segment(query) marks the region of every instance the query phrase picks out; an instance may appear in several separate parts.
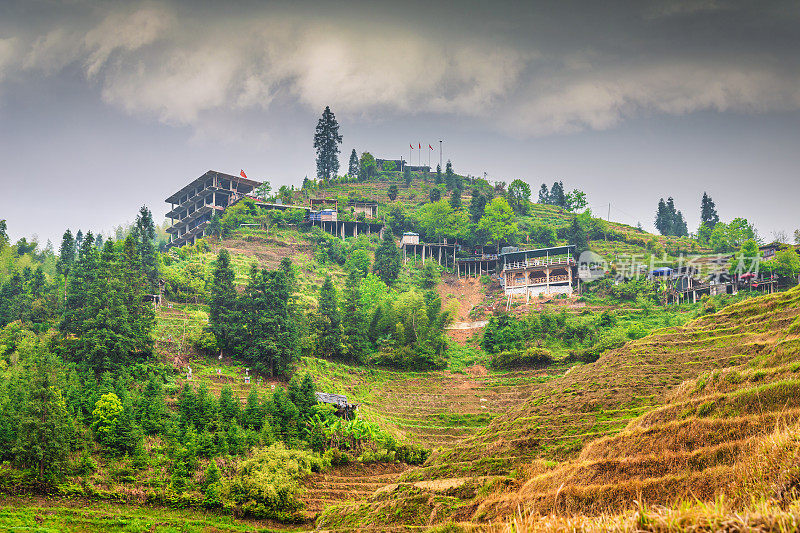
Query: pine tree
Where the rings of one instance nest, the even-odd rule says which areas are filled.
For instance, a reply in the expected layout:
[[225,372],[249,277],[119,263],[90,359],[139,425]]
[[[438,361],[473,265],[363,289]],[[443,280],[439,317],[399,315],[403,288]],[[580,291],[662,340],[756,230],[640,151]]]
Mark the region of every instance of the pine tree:
[[259,396],[257,388],[254,385],[250,390],[242,417],[243,425],[246,428],[251,428],[257,431],[260,430],[264,422],[265,414],[264,410],[259,400]]
[[58,274],[66,278],[69,274],[75,261],[76,250],[75,241],[70,230],[67,228],[62,237],[62,241],[59,250],[59,258],[56,264],[56,270]]
[[155,225],[153,219],[152,214],[146,206],[142,206],[139,211],[134,230],[137,247],[141,263],[148,285],[148,291],[150,294],[157,293],[159,272],[158,271],[158,261],[156,249],[154,243],[156,235]]
[[[93,280],[88,289],[84,305],[82,319],[75,331],[78,336],[76,353],[82,361],[89,363],[97,375],[112,370],[125,362],[127,358],[135,349],[135,339],[126,303],[126,298],[122,278],[118,272],[119,262],[115,253],[113,243],[109,239],[105,245]],[[88,233],[84,246],[90,237]]]
[[461,200],[461,192],[459,188],[454,188],[451,193],[450,201],[450,205],[454,210],[460,209],[462,205]]
[[445,175],[445,184],[447,189],[450,190],[457,188],[457,182],[455,174],[453,171],[452,164],[449,159],[446,164]]
[[348,173],[351,178],[357,178],[358,176],[359,160],[355,149],[353,149],[350,156],[348,169]]
[[719,217],[715,207],[715,204],[709,195],[704,191],[701,203],[701,224],[704,224],[713,230],[714,226],[719,222]]
[[399,250],[394,242],[394,238],[390,229],[386,227],[383,239],[375,253],[375,261],[373,265],[373,272],[379,276],[387,285],[392,283],[399,275],[401,264],[401,259]]
[[338,145],[342,143],[342,137],[339,133],[339,125],[333,113],[327,105],[320,119],[319,118],[314,137],[314,147],[316,151],[317,177],[326,182],[337,175],[339,168],[338,154],[340,151]]
[[412,176],[411,171],[409,166],[405,166],[403,170],[403,176],[404,182],[407,188],[409,186],[412,180]]
[[437,187],[432,187],[429,192],[429,198],[431,202],[436,202],[440,200],[441,198],[441,192],[439,188]]
[[273,271],[263,269],[259,270],[254,266],[251,270],[249,279],[241,307],[241,319],[245,332],[241,342],[240,352],[260,369],[273,375],[285,373],[297,356],[297,341],[298,335],[296,314],[293,307],[292,286],[285,272],[280,269]]
[[152,305],[144,298],[151,288],[147,273],[152,273],[151,269],[141,263],[137,242],[130,234],[123,242],[118,275],[121,279],[124,302],[133,336],[134,351],[139,355],[147,355],[152,352],[154,341],[152,335],[152,330],[155,324],[155,315]]
[[220,391],[219,404],[219,409],[221,418],[224,423],[230,423],[230,421],[239,419],[241,412],[241,407],[238,396],[234,396],[231,386],[229,384],[225,384]]
[[563,208],[567,208],[567,199],[565,191],[564,192],[563,182],[559,181],[560,182],[554,182],[550,190],[549,198],[550,200],[550,204]]
[[52,355],[37,355],[32,367],[26,372],[24,393],[25,399],[21,405],[16,442],[13,452],[16,463],[25,468],[31,468],[36,474],[37,480],[42,484],[52,486],[64,476],[67,465],[67,457],[70,450],[69,442],[71,431],[66,404],[58,387],[54,373],[56,362]]
[[235,274],[230,264],[230,253],[225,249],[221,249],[218,253],[210,292],[209,313],[209,328],[216,338],[217,345],[221,350],[230,352],[234,350],[237,344],[239,328],[239,316],[237,302],[237,294],[234,284]]
[[88,315],[86,304],[96,278],[99,258],[98,253],[94,245],[94,239],[90,231],[85,238],[81,234],[81,245],[78,252],[78,257],[72,268],[67,282],[64,313],[60,325],[61,331],[65,333],[80,334],[83,330],[83,324]]
[[399,191],[397,185],[393,184],[391,185],[390,185],[387,191],[387,194],[390,200],[391,201],[392,201],[396,200]]
[[342,307],[344,347],[344,355],[353,362],[361,362],[368,351],[369,341],[367,333],[368,325],[366,314],[361,303],[361,276],[355,271],[351,271],[346,281]]
[[663,198],[660,198],[658,204],[657,211],[655,219],[655,227],[662,235],[666,235],[670,228],[669,213],[668,215],[666,204]]
[[538,203],[543,204],[547,204],[551,203],[550,193],[547,185],[543,183],[540,188],[539,193],[538,199]]
[[436,171],[435,182],[437,185],[443,183],[443,179],[441,165],[437,163]]
[[341,331],[341,318],[338,307],[336,290],[331,280],[330,276],[326,276],[321,288],[316,319],[317,325],[317,332],[316,349],[317,353],[323,356],[333,357],[337,357],[341,355],[342,346]]

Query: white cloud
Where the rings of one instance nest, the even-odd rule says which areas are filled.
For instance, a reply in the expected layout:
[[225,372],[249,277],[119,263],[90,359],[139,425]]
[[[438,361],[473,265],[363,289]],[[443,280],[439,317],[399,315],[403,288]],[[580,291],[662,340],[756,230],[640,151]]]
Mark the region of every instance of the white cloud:
[[17,39],[13,38],[8,38],[6,39],[0,39],[0,81],[2,81],[6,73],[12,69],[14,64],[16,61],[16,57]]
[[[627,118],[640,113],[684,114],[702,110],[753,112],[800,108],[799,75],[767,53],[765,61],[720,60],[676,54],[675,58],[643,51],[624,57],[591,46],[582,52],[566,47],[545,57],[537,52],[534,39],[516,44],[492,33],[443,31],[435,32],[409,25],[403,32],[387,31],[385,27],[332,18],[320,22],[307,14],[262,11],[248,16],[196,14],[192,9],[181,12],[164,4],[149,2],[91,11],[80,27],[55,27],[26,42],[23,69],[51,76],[72,63],[83,67],[87,80],[100,86],[104,101],[134,115],[152,116],[165,123],[203,128],[226,112],[231,114],[278,105],[299,105],[316,111],[329,104],[340,115],[389,118],[402,114],[433,114],[479,118],[489,127],[523,136],[561,134],[584,130],[613,128]],[[723,9],[717,0],[688,2],[680,0],[661,3],[653,13],[665,16]],[[9,43],[0,40],[0,75],[9,68]]]

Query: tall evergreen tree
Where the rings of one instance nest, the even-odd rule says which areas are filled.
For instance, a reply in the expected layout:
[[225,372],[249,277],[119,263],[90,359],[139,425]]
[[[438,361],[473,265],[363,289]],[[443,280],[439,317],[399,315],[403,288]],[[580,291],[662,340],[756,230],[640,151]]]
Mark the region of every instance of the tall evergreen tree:
[[429,200],[432,202],[436,202],[440,200],[441,198],[441,190],[437,187],[432,187],[429,192]]
[[355,178],[358,177],[359,161],[357,154],[355,149],[353,149],[350,156],[348,168],[348,173],[351,178]]
[[234,284],[235,274],[230,264],[230,253],[225,249],[221,249],[218,253],[210,292],[209,311],[209,328],[216,338],[217,345],[221,350],[231,352],[237,344],[239,328],[239,318],[237,298],[237,294]]
[[460,189],[456,188],[452,190],[450,200],[450,206],[454,209],[460,209],[462,205],[461,200],[461,193]]
[[326,276],[320,291],[316,321],[317,327],[316,350],[319,355],[331,357],[337,357],[341,355],[342,348],[341,329],[341,318],[338,306],[336,290],[331,280],[330,276]]
[[30,468],[36,473],[37,480],[42,484],[52,486],[64,476],[66,470],[71,430],[66,404],[57,385],[55,374],[56,361],[50,355],[37,355],[32,367],[26,372],[24,393],[25,398],[21,405],[21,416],[18,423],[16,444],[13,451],[15,459],[20,466]]
[[152,214],[146,206],[142,206],[139,211],[135,225],[135,237],[138,251],[147,282],[148,291],[152,294],[158,291],[158,261],[157,254],[154,242],[156,235],[155,225],[153,219]]
[[58,274],[65,277],[68,276],[75,261],[76,251],[76,244],[71,231],[67,228],[62,237],[62,241],[59,250],[59,258],[56,264],[56,270]]
[[540,188],[538,196],[538,203],[543,204],[547,204],[551,203],[550,194],[549,190],[546,184],[542,183]]
[[453,170],[452,164],[449,159],[446,164],[445,173],[445,184],[447,189],[450,190],[457,188],[457,183],[456,176]]
[[254,266],[251,270],[249,279],[241,307],[241,319],[245,332],[238,351],[246,358],[254,363],[260,370],[273,376],[286,373],[296,357],[298,332],[296,316],[293,307],[292,289],[291,284],[284,271],[280,269],[273,271],[265,269],[259,270]]
[[440,184],[444,181],[443,179],[441,165],[437,164],[436,170],[435,181],[436,184]]
[[361,303],[361,277],[357,271],[351,271],[346,281],[342,306],[343,328],[344,354],[348,359],[354,362],[362,361],[368,350],[369,341],[368,330],[369,325],[366,314]]
[[549,199],[549,203],[557,206],[563,208],[567,208],[567,199],[565,191],[564,192],[563,182],[559,181],[554,183],[550,189]]
[[66,287],[65,309],[60,326],[61,332],[77,334],[83,330],[83,323],[87,316],[87,309],[86,304],[96,278],[99,259],[98,252],[94,245],[94,239],[91,232],[87,232],[86,238],[81,235],[81,245],[78,251],[78,257],[73,266]]
[[338,145],[342,143],[342,137],[339,133],[339,125],[333,113],[327,105],[316,127],[314,138],[314,147],[316,151],[317,177],[322,180],[327,181],[338,174],[339,167],[338,154],[340,150]]
[[719,217],[715,207],[715,203],[705,191],[701,201],[701,224],[704,224],[713,230],[714,226],[719,222]]
[[386,227],[383,239],[375,253],[375,261],[373,265],[373,272],[377,274],[387,285],[392,283],[399,275],[401,264],[401,259],[399,250],[396,245],[391,230]]

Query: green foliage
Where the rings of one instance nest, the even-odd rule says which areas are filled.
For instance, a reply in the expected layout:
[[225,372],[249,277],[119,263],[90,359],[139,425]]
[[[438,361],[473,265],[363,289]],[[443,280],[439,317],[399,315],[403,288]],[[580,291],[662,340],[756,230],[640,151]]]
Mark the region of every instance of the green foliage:
[[506,369],[549,365],[553,360],[551,352],[546,349],[533,347],[522,350],[514,350],[504,351],[493,354],[490,363],[493,368]]
[[516,214],[523,214],[527,213],[530,201],[531,191],[530,186],[522,180],[516,179],[508,186],[507,193],[507,199],[510,206]]
[[306,451],[288,449],[280,442],[269,447],[255,450],[251,457],[241,463],[238,471],[234,477],[223,479],[222,499],[226,506],[236,507],[242,515],[258,518],[267,518],[288,522],[300,520],[304,505],[301,499],[300,481],[313,472],[323,470],[324,466],[322,459]]
[[348,254],[344,267],[349,272],[355,272],[360,277],[366,277],[370,270],[371,264],[371,260],[368,251],[362,248],[357,248]]
[[388,189],[387,194],[390,200],[390,201],[394,201],[397,199],[398,193],[398,189],[397,185],[393,184],[391,185],[390,185]]
[[326,106],[317,125],[314,137],[314,147],[316,154],[317,178],[326,181],[337,175],[339,167],[338,154],[340,150],[338,145],[342,143],[342,137],[339,133],[339,125],[333,112]]
[[710,236],[710,244],[714,251],[720,253],[731,252],[740,248],[744,242],[751,240],[755,240],[756,236],[754,227],[745,218],[736,218],[728,224],[720,222],[714,226]]
[[400,271],[401,263],[401,259],[399,250],[396,245],[391,230],[387,229],[384,233],[383,239],[375,254],[375,261],[373,265],[373,272],[379,276],[384,283],[389,284],[396,280]]
[[341,316],[339,310],[336,291],[330,276],[326,276],[320,291],[315,331],[316,335],[315,348],[317,354],[324,357],[339,357],[342,352],[341,321]]
[[675,208],[673,197],[669,197],[665,203],[663,197],[659,200],[657,212],[655,220],[655,225],[657,229],[662,235],[683,236],[688,235],[687,225],[681,212]]
[[484,214],[478,224],[478,230],[485,233],[489,237],[489,241],[499,247],[501,244],[510,243],[513,241],[517,231],[517,224],[514,220],[513,212],[505,198],[499,197],[494,199],[486,206]]

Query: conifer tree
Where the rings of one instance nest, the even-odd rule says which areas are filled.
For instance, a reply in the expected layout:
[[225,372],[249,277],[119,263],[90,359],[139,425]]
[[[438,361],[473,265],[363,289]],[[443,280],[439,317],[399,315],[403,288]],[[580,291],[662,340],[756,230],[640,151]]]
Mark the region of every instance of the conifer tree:
[[375,261],[373,265],[373,273],[377,274],[387,285],[392,283],[399,275],[401,264],[401,259],[399,250],[395,244],[391,229],[386,228],[383,239],[375,253]]
[[540,188],[539,192],[538,201],[539,204],[547,204],[551,203],[550,200],[550,193],[547,185],[543,183]]
[[338,154],[340,150],[338,145],[342,143],[342,137],[339,133],[339,125],[333,113],[327,105],[321,117],[318,122],[314,137],[314,147],[316,151],[317,178],[327,182],[338,173],[339,167]]
[[78,251],[78,257],[74,264],[69,277],[66,290],[65,309],[60,326],[62,332],[77,334],[83,330],[83,323],[87,315],[86,304],[96,278],[99,258],[98,253],[94,245],[94,239],[90,231],[85,238],[81,234],[81,245]]
[[234,396],[231,386],[229,384],[225,384],[220,391],[219,404],[219,409],[221,418],[224,423],[229,423],[233,420],[238,420],[241,413],[241,407],[238,396]]
[[439,188],[437,187],[432,187],[429,192],[429,200],[432,202],[436,202],[440,200],[441,198],[441,192]]
[[331,357],[337,357],[341,355],[342,342],[341,335],[341,320],[337,300],[336,290],[331,280],[330,276],[326,276],[320,291],[317,316],[316,318],[317,326],[316,350],[319,355]]
[[47,354],[37,355],[32,367],[25,373],[24,384],[25,401],[21,402],[21,410],[17,430],[17,437],[13,452],[15,460],[20,466],[33,469],[40,483],[52,486],[64,476],[67,465],[67,458],[70,448],[71,427],[65,402],[58,387],[54,373],[56,365],[53,356]]
[[355,149],[353,149],[350,156],[348,168],[348,173],[351,178],[357,178],[358,176],[359,160]]
[[353,362],[361,362],[367,353],[369,346],[368,329],[369,325],[366,314],[361,303],[361,276],[355,271],[350,271],[346,281],[342,308],[343,326],[344,355]]
[[452,190],[450,200],[450,206],[455,210],[460,209],[462,205],[461,200],[461,193],[460,189],[456,188]]
[[153,219],[152,214],[146,206],[142,206],[139,211],[135,225],[134,233],[143,271],[148,284],[148,291],[150,294],[157,293],[159,272],[158,271],[158,261],[156,249],[154,243],[156,235],[155,225]]
[[435,183],[439,184],[443,183],[443,179],[441,165],[437,164],[436,170]]
[[237,294],[234,284],[235,274],[230,264],[230,253],[225,249],[221,249],[218,253],[210,292],[209,311],[209,328],[216,338],[217,345],[222,351],[231,352],[236,347],[239,328],[239,316],[237,302]]
[[709,195],[704,191],[701,203],[701,224],[704,224],[712,230],[719,221],[719,217],[715,207],[715,204]]
[[70,230],[67,228],[62,237],[62,241],[59,250],[59,258],[56,264],[56,270],[59,275],[67,277],[69,274],[75,261],[76,250],[75,241]]
[[121,281],[124,301],[133,337],[134,351],[140,355],[146,355],[152,352],[154,341],[151,333],[155,323],[155,315],[152,305],[144,299],[150,288],[150,281],[147,277],[148,269],[141,262],[136,240],[130,235],[123,240],[122,252],[118,271]]
[[263,371],[273,375],[285,373],[297,355],[297,321],[293,307],[292,286],[285,272],[281,269],[270,271],[265,269],[259,270],[254,266],[251,270],[249,279],[241,307],[241,319],[245,332],[241,342],[240,350],[247,359],[251,361]]
[[550,189],[549,198],[549,203],[557,206],[563,208],[567,208],[567,199],[565,191],[564,192],[563,182],[559,181],[554,183]]
[[449,159],[446,164],[445,173],[445,184],[447,189],[450,190],[457,188],[456,177],[452,167],[452,163]]

